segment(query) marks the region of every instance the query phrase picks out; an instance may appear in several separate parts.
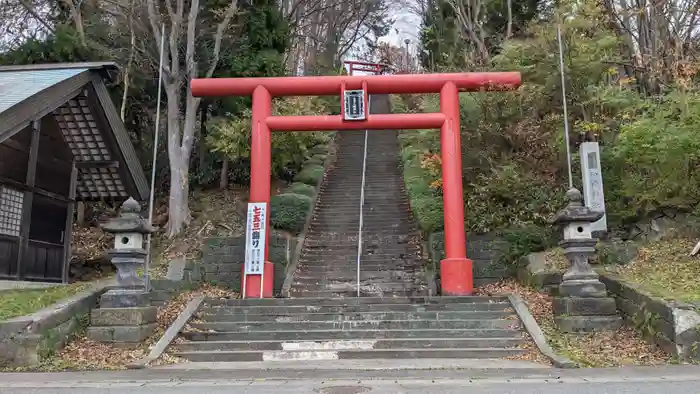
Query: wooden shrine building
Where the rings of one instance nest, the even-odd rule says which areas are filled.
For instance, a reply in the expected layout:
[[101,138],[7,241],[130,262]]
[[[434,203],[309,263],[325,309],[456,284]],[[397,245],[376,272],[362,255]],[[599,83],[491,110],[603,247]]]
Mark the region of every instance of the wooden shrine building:
[[115,64],[103,62],[14,66],[0,66],[0,279],[9,279],[67,283],[71,253],[71,235],[75,201],[121,201],[131,196],[142,201],[148,199],[149,187],[129,136],[108,93],[104,81],[116,72]]

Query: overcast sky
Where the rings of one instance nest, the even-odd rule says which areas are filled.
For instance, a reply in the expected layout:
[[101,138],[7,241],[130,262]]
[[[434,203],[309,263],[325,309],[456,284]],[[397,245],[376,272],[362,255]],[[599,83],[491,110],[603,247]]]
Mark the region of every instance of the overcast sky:
[[421,21],[419,16],[413,14],[408,12],[397,12],[396,14],[391,17],[397,19],[389,35],[380,38],[380,41],[388,41],[397,46],[404,46],[404,40],[407,39],[411,40],[410,46],[413,48],[419,39],[419,34]]

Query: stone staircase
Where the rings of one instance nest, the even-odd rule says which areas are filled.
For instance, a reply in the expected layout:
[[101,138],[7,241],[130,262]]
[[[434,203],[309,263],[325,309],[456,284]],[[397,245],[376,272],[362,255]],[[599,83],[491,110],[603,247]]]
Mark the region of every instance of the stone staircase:
[[[419,244],[414,241],[417,234],[404,190],[395,131],[370,132],[365,190],[363,252],[361,258],[361,297],[357,298],[357,241],[364,138],[364,132],[340,132],[337,138],[338,148],[337,160],[324,181],[290,292],[291,299],[248,299],[244,300],[210,299],[204,301],[182,335],[185,340],[177,343],[170,353],[193,362],[280,361],[358,359],[498,359],[520,354],[526,338],[520,322],[507,297],[435,297],[428,294],[419,256]],[[388,96],[374,96],[372,104],[373,112],[388,112]]]
[[463,359],[468,358],[497,359],[520,354],[524,350],[518,347],[526,340],[519,322],[506,297],[400,297],[384,298],[363,297],[359,298],[309,298],[227,300],[207,299],[196,313],[189,330],[182,333],[186,340],[175,345],[170,354],[195,362],[219,362],[358,359],[403,359],[430,358]]
[[[365,183],[363,236],[363,249],[360,262],[360,295],[382,297],[427,295],[428,291],[420,259],[420,243],[416,242],[418,233],[411,215],[400,166],[396,131],[369,131]],[[340,297],[357,295],[357,262],[358,238],[365,132],[361,131],[339,132],[336,139],[338,148],[335,163],[328,173],[319,193],[317,204],[299,261],[290,293],[290,297]],[[389,113],[388,96],[372,96],[372,113]]]

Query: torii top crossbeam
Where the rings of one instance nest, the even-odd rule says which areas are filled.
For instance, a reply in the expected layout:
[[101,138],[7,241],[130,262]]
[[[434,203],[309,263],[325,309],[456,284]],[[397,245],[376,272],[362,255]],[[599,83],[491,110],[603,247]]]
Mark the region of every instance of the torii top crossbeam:
[[450,82],[454,83],[460,92],[485,90],[494,91],[512,90],[520,85],[521,77],[519,72],[485,72],[479,73],[408,74],[396,75],[327,76],[281,77],[253,78],[234,78],[192,79],[191,84],[192,96],[245,96],[252,95],[254,90],[259,86],[263,87],[273,96],[284,96],[339,95],[342,88],[349,89],[361,89],[365,81],[368,94],[414,94],[439,93],[444,86]]

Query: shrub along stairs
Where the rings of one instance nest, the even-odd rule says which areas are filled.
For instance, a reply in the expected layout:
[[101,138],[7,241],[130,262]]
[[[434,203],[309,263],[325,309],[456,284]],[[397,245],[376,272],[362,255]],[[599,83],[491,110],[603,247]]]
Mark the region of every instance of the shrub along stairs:
[[[175,345],[175,355],[191,361],[271,361],[294,360],[454,358],[500,358],[517,355],[524,350],[518,347],[525,339],[517,316],[506,297],[437,297],[428,295],[419,257],[419,244],[414,242],[416,232],[404,190],[395,131],[376,131],[369,134],[366,175],[360,293],[362,297],[357,298],[357,254],[360,195],[364,149],[364,132],[339,132],[337,138],[338,150],[335,165],[324,180],[288,299],[205,300],[183,334],[186,340]],[[372,104],[372,112],[389,112],[388,96],[374,96]]]

